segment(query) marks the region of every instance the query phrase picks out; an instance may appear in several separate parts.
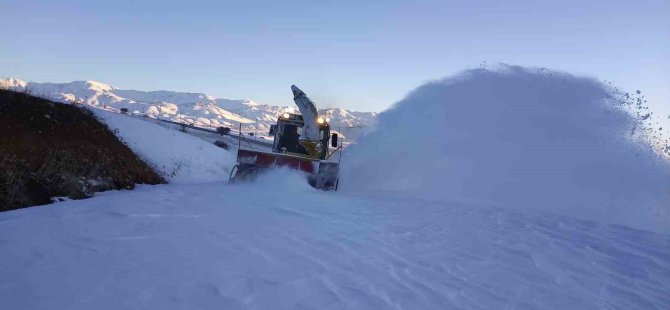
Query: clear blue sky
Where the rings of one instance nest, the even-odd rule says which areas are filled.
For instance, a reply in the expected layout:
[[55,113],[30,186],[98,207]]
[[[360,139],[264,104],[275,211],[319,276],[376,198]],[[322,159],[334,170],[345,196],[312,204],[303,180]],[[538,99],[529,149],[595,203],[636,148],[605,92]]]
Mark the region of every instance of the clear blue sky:
[[641,89],[660,113],[670,114],[670,0],[554,1],[419,1],[164,1],[70,1],[0,0],[0,76],[43,82],[62,82],[76,80],[98,80],[118,87],[145,90],[160,89],[201,92],[224,98],[247,98],[266,104],[287,105],[293,103],[289,86],[295,82],[323,107],[338,106],[359,110],[381,111],[419,84],[486,63],[505,63],[546,67],[609,80],[630,91]]

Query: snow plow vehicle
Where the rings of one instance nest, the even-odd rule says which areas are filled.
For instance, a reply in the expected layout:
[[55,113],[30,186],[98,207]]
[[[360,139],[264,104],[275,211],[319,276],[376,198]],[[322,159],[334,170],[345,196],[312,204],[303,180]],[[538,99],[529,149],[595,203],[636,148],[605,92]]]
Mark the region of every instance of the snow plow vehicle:
[[[294,100],[298,106],[301,113],[297,114],[285,112],[278,117],[276,124],[271,126],[269,134],[274,138],[271,152],[254,149],[249,143],[249,148],[244,147],[241,142],[243,136],[241,134],[238,146],[237,161],[230,174],[229,183],[233,183],[241,181],[253,181],[258,174],[268,169],[284,167],[306,173],[308,183],[313,187],[324,190],[337,190],[339,181],[339,160],[341,156],[342,146],[338,144],[338,133],[331,133],[330,126],[325,118],[318,116],[314,103],[296,86],[292,84],[291,88],[294,95]],[[330,159],[338,150],[340,154],[337,162]]]

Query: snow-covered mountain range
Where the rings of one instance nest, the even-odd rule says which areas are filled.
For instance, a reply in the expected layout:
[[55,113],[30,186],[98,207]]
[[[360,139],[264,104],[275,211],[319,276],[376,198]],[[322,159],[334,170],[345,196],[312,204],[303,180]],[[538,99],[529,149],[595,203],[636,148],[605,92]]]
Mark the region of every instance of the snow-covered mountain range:
[[[14,78],[0,79],[0,87],[20,91],[26,91],[32,94],[61,102],[79,103],[112,109],[118,109],[125,108],[132,113],[139,114],[145,114],[150,117],[182,122],[198,126],[215,128],[221,126],[237,128],[241,123],[244,131],[266,132],[271,124],[275,123],[278,115],[289,109],[295,108],[292,104],[285,106],[276,106],[260,104],[250,100],[240,100],[222,99],[200,93],[179,92],[162,90],[156,91],[144,91],[119,89],[104,83],[93,81],[77,81],[66,83],[43,83],[29,82]],[[336,108],[332,109],[320,109],[319,113],[330,120],[331,126],[336,129],[341,128],[344,135],[352,138],[368,126],[375,120],[377,113],[373,112],[358,112]]]

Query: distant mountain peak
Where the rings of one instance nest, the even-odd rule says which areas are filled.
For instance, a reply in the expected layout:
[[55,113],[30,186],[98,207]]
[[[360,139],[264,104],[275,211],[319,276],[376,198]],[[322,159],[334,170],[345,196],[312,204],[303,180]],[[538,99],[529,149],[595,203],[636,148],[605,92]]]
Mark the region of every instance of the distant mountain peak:
[[14,78],[6,78],[4,79],[0,79],[0,87],[9,89],[24,88],[28,83],[26,81]]
[[72,83],[83,83],[83,84],[90,89],[101,91],[110,91],[114,89],[116,89],[112,86],[101,82],[90,80],[86,80],[88,81],[77,81]]

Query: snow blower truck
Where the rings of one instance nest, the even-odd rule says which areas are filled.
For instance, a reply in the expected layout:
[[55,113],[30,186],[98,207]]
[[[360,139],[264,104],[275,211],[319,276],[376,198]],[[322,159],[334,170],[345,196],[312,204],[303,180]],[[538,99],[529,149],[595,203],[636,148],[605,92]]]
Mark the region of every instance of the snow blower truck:
[[[296,86],[292,84],[291,89],[293,93],[295,103],[299,108],[300,114],[284,112],[278,117],[276,125],[270,127],[269,135],[274,136],[272,151],[255,150],[249,142],[250,149],[244,148],[240,141],[244,139],[241,132],[238,146],[237,163],[232,169],[229,179],[229,183],[234,183],[240,181],[253,181],[259,173],[271,168],[285,167],[306,173],[308,183],[313,187],[324,190],[337,190],[339,179],[339,161],[341,157],[342,146],[338,144],[338,133],[332,133],[327,120],[319,116],[314,103]],[[337,162],[330,159],[338,150],[340,154]],[[334,148],[331,153],[330,147]]]

